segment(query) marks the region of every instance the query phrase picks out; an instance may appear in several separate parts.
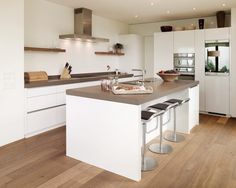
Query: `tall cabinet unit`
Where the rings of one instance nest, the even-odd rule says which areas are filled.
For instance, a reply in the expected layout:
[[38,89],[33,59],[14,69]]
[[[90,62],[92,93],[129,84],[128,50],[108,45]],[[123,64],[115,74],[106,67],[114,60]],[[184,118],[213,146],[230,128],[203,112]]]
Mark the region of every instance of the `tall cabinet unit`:
[[[211,73],[213,74],[209,74],[205,75],[205,103],[206,111],[216,113],[228,115],[230,114],[230,109],[229,105],[230,101],[229,96],[230,98],[230,85],[229,87],[230,78],[229,74],[219,73]],[[211,29],[205,30],[205,41],[214,41],[229,40],[230,38],[230,29],[228,28],[221,28],[219,29]],[[220,54],[221,57],[224,54]],[[230,54],[227,55],[230,56]]]
[[166,33],[155,33],[154,36],[154,73],[156,73],[162,70],[168,70],[173,69],[173,58],[174,40],[174,32],[168,32]]
[[195,39],[194,31],[177,31],[175,32],[174,33],[174,53],[194,53],[195,51],[195,45],[194,47],[195,42],[194,37]]
[[230,78],[230,112],[231,116],[236,117],[236,8],[232,8],[234,9],[231,9],[231,61]]
[[205,42],[205,34],[204,30],[196,30],[195,33],[195,80],[199,81],[199,110],[203,112],[207,111],[206,110],[205,105],[205,46],[204,48]]

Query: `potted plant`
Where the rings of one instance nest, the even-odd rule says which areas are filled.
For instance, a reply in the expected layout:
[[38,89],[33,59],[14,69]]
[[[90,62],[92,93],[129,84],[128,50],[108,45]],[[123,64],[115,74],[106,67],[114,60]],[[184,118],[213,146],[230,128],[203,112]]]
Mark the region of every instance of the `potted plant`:
[[114,46],[115,53],[121,53],[121,51],[124,47],[123,48],[123,44],[118,43],[117,42]]

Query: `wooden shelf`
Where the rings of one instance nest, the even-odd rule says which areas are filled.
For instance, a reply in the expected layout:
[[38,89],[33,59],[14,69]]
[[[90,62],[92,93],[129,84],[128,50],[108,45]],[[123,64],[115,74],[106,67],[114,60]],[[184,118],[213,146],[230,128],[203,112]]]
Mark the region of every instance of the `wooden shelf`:
[[121,56],[126,55],[124,53],[120,53],[108,52],[95,52],[96,55],[108,55]]
[[49,52],[66,52],[66,50],[65,49],[55,48],[45,48],[31,47],[24,47],[24,50],[27,51],[34,51]]

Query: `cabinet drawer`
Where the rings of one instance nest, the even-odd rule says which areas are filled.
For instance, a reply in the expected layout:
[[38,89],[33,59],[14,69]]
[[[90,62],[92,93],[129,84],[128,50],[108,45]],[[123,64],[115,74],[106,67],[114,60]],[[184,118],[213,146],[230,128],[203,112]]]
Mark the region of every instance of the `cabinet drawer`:
[[59,106],[61,107],[57,107],[44,110],[31,113],[27,114],[26,122],[27,120],[26,126],[25,135],[33,135],[49,130],[58,126],[58,125],[62,125],[65,124],[66,118],[66,113],[65,111],[66,107],[64,106]]
[[57,94],[47,95],[36,97],[27,98],[27,112],[30,112],[40,110],[47,108],[48,108],[60,105],[65,104],[65,94],[63,93],[59,93]]
[[58,86],[47,86],[49,87],[45,87],[33,88],[27,89],[26,95],[27,93],[26,97],[33,97],[45,95],[48,95],[57,93],[57,90]]
[[51,109],[49,109],[32,113],[28,114],[27,115],[27,121],[26,134],[31,134],[35,132],[39,132],[52,126],[56,125],[57,111],[56,107]]
[[56,110],[57,117],[56,122],[56,124],[62,124],[66,122],[66,106],[65,105],[63,106],[57,107]]

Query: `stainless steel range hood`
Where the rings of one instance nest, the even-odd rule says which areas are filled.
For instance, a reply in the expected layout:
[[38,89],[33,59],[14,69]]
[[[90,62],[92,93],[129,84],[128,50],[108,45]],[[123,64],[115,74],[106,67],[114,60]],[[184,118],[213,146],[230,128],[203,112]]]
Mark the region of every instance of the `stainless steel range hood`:
[[61,39],[76,40],[94,42],[109,42],[109,39],[94,37],[92,35],[92,10],[84,8],[79,8],[74,10],[74,34],[72,34],[60,35],[59,38]]

